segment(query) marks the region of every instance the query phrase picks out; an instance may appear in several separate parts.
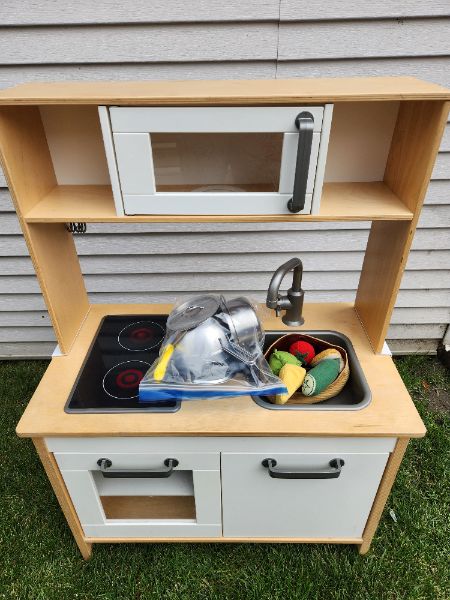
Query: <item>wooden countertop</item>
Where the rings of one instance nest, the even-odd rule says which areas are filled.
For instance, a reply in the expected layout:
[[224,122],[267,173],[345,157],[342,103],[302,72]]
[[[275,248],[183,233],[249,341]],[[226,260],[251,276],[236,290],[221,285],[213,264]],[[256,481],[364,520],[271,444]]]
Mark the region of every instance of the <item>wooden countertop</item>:
[[[285,436],[369,436],[422,437],[426,430],[391,358],[374,354],[351,303],[330,304],[323,303],[304,305],[305,325],[297,330],[337,330],[348,336],[353,344],[372,392],[372,401],[366,409],[354,411],[275,411],[261,408],[249,397],[214,400],[185,401],[178,413],[166,414],[69,414],[64,412],[64,407],[100,322],[106,314],[163,314],[170,311],[170,305],[92,305],[85,321],[68,356],[54,357],[17,426],[17,434],[22,437],[65,436]],[[288,329],[273,312],[263,307],[263,322],[266,330]]]
[[325,78],[303,79],[247,80],[158,81],[64,82],[47,83],[37,82],[23,84],[0,92],[0,105],[90,104],[117,105],[162,105],[166,106],[221,105],[281,105],[285,104],[360,101],[407,100],[450,100],[450,91],[438,85],[422,81],[412,77],[358,77],[356,78]]

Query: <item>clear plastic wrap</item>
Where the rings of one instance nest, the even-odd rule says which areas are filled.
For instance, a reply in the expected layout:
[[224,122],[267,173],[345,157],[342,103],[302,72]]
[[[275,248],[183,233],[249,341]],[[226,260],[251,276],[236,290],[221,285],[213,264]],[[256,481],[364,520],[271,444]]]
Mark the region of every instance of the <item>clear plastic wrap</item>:
[[168,319],[166,334],[158,357],[139,384],[139,400],[143,403],[175,398],[184,399],[212,398],[245,395],[270,395],[286,393],[286,386],[272,373],[263,353],[264,334],[255,306],[247,298],[241,297],[226,301],[223,296],[204,295],[176,305]]

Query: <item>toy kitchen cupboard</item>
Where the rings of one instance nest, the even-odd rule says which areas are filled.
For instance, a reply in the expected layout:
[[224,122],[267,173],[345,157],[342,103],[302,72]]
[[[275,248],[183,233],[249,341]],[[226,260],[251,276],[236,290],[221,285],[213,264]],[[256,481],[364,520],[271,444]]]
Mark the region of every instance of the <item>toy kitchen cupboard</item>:
[[[89,558],[94,543],[176,541],[349,543],[367,552],[409,440],[425,435],[425,428],[388,354],[382,352],[387,328],[448,113],[450,93],[443,88],[411,78],[309,80],[28,84],[0,92],[0,146],[2,163],[58,341],[58,349],[18,425],[17,435],[32,438],[82,555]],[[89,303],[69,223],[294,221],[372,221],[370,234],[354,303],[305,303],[303,330],[336,330],[350,338],[371,392],[371,404],[360,410],[283,410],[268,410],[247,397],[184,403],[155,412],[123,401],[115,410],[82,409],[91,393],[100,404],[101,386],[117,366],[111,362],[111,342],[125,362],[138,340],[152,339],[150,350],[163,335],[168,305],[110,305]],[[137,368],[115,374],[115,384],[128,394]],[[263,320],[266,331],[289,329],[267,309]],[[278,476],[288,471],[296,477],[277,477],[263,464],[270,459],[278,464]],[[76,395],[78,409],[66,409]],[[88,364],[92,383],[84,385]]]

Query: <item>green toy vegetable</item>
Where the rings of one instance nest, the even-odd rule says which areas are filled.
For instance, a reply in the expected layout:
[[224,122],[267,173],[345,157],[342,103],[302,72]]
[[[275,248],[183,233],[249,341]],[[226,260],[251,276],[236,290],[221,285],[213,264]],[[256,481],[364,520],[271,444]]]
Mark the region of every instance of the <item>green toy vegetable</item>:
[[339,360],[337,359],[325,359],[320,362],[308,372],[303,382],[302,389],[302,393],[306,396],[315,396],[319,394],[327,388],[338,377],[340,369]]
[[285,364],[292,364],[297,366],[301,366],[301,362],[294,356],[288,352],[275,350],[270,357],[269,361],[269,365],[273,373],[278,376],[281,369]]

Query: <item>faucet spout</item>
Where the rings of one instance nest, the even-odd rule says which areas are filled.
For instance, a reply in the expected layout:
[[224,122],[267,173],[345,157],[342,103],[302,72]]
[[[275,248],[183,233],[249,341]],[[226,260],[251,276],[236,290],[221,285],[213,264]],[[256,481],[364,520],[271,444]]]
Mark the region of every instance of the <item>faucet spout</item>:
[[[295,326],[301,325],[305,322],[302,316],[304,293],[301,287],[301,283],[303,271],[302,261],[296,257],[291,259],[279,267],[272,276],[269,286],[266,302],[267,307],[275,310],[278,317],[281,310],[286,310],[285,314],[282,318],[283,322],[288,325]],[[287,273],[293,269],[293,279],[292,286],[288,291],[286,296],[281,296],[279,291],[282,281]]]

